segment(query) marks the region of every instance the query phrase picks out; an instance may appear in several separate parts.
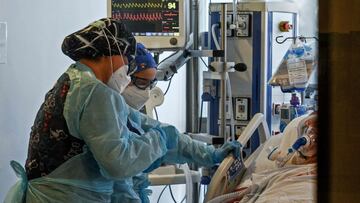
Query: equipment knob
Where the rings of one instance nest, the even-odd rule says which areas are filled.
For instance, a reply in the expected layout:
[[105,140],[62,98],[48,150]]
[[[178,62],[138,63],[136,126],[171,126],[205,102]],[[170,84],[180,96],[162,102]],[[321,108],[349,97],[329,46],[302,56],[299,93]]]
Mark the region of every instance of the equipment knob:
[[243,72],[247,70],[247,68],[246,64],[242,63],[238,63],[236,64],[235,64],[234,68],[236,71]]
[[175,38],[171,38],[170,41],[171,46],[172,45],[176,45],[177,43],[177,39]]

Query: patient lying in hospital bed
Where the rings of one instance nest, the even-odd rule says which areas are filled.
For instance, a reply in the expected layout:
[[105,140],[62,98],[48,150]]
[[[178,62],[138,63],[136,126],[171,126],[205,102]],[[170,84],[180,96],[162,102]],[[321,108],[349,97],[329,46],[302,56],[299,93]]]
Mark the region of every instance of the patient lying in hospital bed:
[[317,137],[318,135],[316,114],[313,113],[308,116],[304,116],[293,120],[286,128],[283,134],[272,136],[251,155],[245,162],[246,170],[241,179],[240,183],[232,193],[214,198],[209,202],[303,202],[316,202],[316,159]]

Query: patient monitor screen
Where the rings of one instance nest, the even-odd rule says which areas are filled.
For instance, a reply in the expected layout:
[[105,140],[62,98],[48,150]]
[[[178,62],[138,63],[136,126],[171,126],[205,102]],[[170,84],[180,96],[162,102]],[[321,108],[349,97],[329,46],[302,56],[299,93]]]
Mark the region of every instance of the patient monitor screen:
[[[183,35],[181,27],[185,21],[181,18],[184,14],[183,7],[180,0],[111,0],[111,8],[110,12],[111,17],[121,20],[133,34],[137,39],[137,41],[144,43],[147,48],[160,48],[163,46],[175,46],[179,45],[178,37]],[[159,42],[156,46],[154,40]],[[159,39],[165,40],[162,43]]]
[[152,0],[144,1],[122,0],[112,0],[112,17],[122,20],[133,33],[136,36],[179,36],[179,4],[177,0]]

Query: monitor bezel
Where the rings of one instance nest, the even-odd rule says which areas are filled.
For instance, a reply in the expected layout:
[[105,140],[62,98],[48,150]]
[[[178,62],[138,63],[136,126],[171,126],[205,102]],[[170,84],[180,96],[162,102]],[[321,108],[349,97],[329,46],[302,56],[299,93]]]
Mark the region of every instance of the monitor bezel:
[[[179,36],[135,36],[136,40],[141,43],[150,50],[173,50],[184,47],[187,41],[187,27],[186,23],[189,15],[185,14],[189,12],[188,11],[186,0],[178,0],[179,2]],[[107,16],[110,17],[112,12],[111,7],[112,0],[107,0]],[[171,38],[176,38],[178,44],[174,45],[173,46],[170,42]]]

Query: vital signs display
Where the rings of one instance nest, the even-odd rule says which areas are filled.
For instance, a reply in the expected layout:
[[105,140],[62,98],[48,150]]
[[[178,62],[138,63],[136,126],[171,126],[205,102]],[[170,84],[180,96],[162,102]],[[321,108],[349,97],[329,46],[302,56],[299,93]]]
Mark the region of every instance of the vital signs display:
[[146,47],[150,49],[156,49],[178,47],[185,45],[186,31],[186,3],[182,0],[114,0],[109,0],[108,11],[109,16],[120,20],[124,23],[137,39],[139,41],[145,44]]

